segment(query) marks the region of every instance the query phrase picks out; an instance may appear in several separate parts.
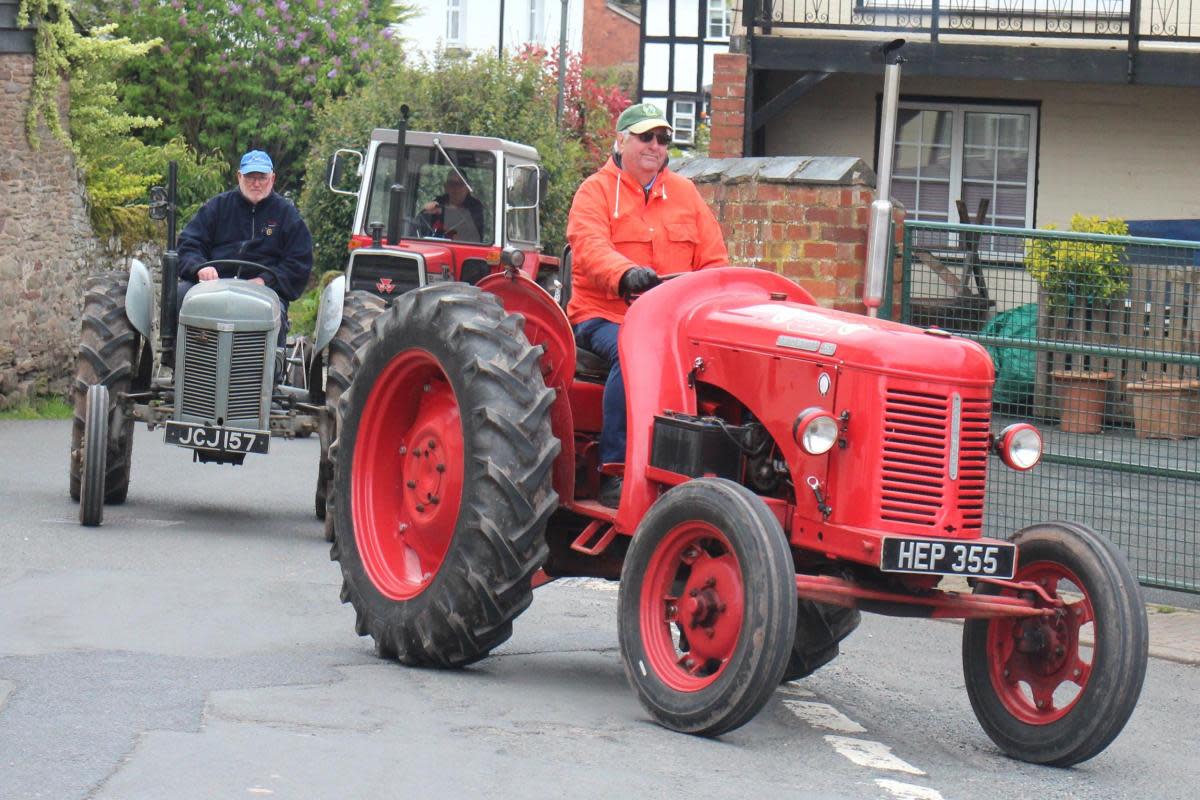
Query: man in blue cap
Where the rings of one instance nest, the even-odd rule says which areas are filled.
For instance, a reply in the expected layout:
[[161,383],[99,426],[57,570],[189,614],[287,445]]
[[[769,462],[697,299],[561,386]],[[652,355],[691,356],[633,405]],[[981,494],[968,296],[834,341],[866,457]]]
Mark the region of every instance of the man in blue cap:
[[282,301],[284,322],[279,336],[285,338],[287,305],[304,291],[312,268],[312,237],[294,204],[274,191],[275,174],[270,156],[262,150],[251,150],[241,157],[238,175],[238,188],[218,195],[207,202],[185,227],[179,238],[179,283],[178,300],[181,305],[185,293],[198,282],[236,276],[236,269],[227,267],[223,276],[215,266],[200,267],[204,262],[220,259],[236,259],[261,264],[270,269],[251,279],[273,289]]

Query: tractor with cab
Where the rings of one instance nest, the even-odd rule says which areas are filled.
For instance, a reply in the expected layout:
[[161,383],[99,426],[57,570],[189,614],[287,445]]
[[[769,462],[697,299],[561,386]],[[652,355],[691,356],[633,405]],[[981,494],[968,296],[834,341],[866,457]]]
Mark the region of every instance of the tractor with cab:
[[[999,467],[1029,471],[1041,460],[1041,435],[1028,423],[992,430],[993,363],[984,347],[953,335],[820,307],[801,286],[763,269],[719,268],[678,275],[645,293],[630,308],[619,338],[629,420],[624,465],[596,463],[605,368],[576,344],[562,306],[504,254],[509,268],[477,282],[432,284],[399,296],[373,326],[369,342],[354,355],[353,381],[342,396],[329,510],[343,583],[341,598],[356,610],[356,632],[372,638],[378,655],[410,665],[456,668],[481,660],[506,639],[539,585],[573,575],[618,580],[619,643],[624,670],[647,713],[669,730],[717,736],[751,721],[783,681],[805,676],[833,658],[863,612],[964,620],[961,656],[968,698],[983,729],[1006,754],[1029,762],[1066,766],[1098,755],[1121,731],[1138,700],[1147,664],[1147,622],[1138,584],[1118,549],[1083,525],[1058,521],[1032,525],[1003,540],[982,535],[988,472]],[[600,469],[624,474],[619,508],[607,508],[595,500]]]
[[[399,297],[419,287],[449,282],[473,284],[501,269],[501,253],[507,248],[521,254],[523,272],[566,305],[564,282],[569,285],[568,262],[543,253],[539,212],[547,181],[536,148],[494,137],[408,130],[408,107],[403,105],[397,129],[375,128],[365,152],[341,149],[330,157],[326,183],[332,192],[357,198],[345,271],[322,290],[308,372],[312,385],[322,385],[328,413],[320,432],[321,454],[314,502],[317,516],[326,520],[326,538],[332,542],[332,523],[326,518],[326,499],[333,472],[328,448],[336,434],[338,400],[351,381],[353,353],[367,341],[372,320]],[[449,180],[462,182],[476,206],[478,217],[450,210],[433,212]]]
[[167,186],[151,189],[150,216],[167,222],[166,247],[161,269],[159,340],[156,354],[154,329],[155,281],[148,266],[134,258],[127,273],[111,272],[91,276],[86,283],[81,336],[72,391],[74,410],[69,462],[70,496],[80,504],[79,519],[84,526],[101,525],[105,505],[124,503],[129,489],[135,420],[164,431],[164,443],[191,450],[195,462],[241,465],[247,456],[268,454],[272,437],[304,437],[316,432],[326,409],[303,383],[303,342],[290,339],[281,347],[282,304],[273,290],[252,279],[271,274],[271,267],[252,262],[227,259],[207,262],[222,278],[196,284],[177,310],[176,193],[177,165],[170,163]]

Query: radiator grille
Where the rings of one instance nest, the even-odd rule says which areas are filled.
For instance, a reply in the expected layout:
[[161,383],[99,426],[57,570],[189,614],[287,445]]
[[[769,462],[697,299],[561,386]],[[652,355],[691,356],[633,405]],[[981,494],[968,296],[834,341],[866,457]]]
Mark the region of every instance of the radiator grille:
[[255,418],[259,417],[263,382],[265,353],[269,331],[234,332],[229,384],[227,418],[231,419],[248,418]]
[[[184,335],[186,343],[182,393],[180,408],[182,413],[214,421],[218,419],[257,419],[260,413],[264,368],[270,331],[247,331],[230,334],[184,325]],[[219,366],[219,342],[221,336],[232,336],[230,365],[226,406],[222,409],[217,407],[217,388],[222,382]]]
[[184,378],[180,406],[183,413],[208,418],[215,417],[219,333],[207,329],[185,326],[185,351]]
[[[355,254],[350,269],[350,289],[368,291],[386,300],[390,300],[419,286],[421,263],[418,259],[401,254]],[[390,286],[390,292],[381,287]]]
[[[934,526],[945,507],[958,507],[964,530],[981,531],[987,456],[990,403],[986,400],[961,399],[959,429],[954,431],[954,396],[949,394],[920,392],[888,388],[886,397],[882,447],[883,459],[880,507],[883,520],[911,525]],[[953,455],[957,457],[957,481],[951,478]],[[957,455],[952,450],[955,441],[958,445]]]

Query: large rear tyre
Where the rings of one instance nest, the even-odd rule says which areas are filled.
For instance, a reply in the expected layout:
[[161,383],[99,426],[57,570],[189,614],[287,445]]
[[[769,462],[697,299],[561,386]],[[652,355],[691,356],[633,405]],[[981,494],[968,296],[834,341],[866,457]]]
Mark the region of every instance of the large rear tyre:
[[[90,277],[86,284],[82,321],[82,330],[72,391],[74,409],[69,470],[70,497],[77,502],[81,499],[81,480],[87,392],[92,385],[104,385],[113,399],[128,391],[135,374],[136,354],[139,338],[125,313],[125,296],[129,276],[123,273],[111,272]],[[113,407],[110,421],[106,473],[104,480],[104,503],[119,504],[126,499],[129,485],[133,442],[133,419],[118,406]]]
[[329,448],[337,435],[339,400],[353,379],[355,352],[371,339],[371,324],[386,307],[382,299],[366,291],[356,290],[348,292],[344,300],[342,319],[338,329],[327,350],[328,369],[324,391],[326,411],[319,426],[320,456],[314,504],[317,518],[325,521],[325,536],[327,541],[333,542],[333,521],[327,514],[327,501],[334,470]]
[[[1019,548],[1019,568],[1014,580],[1035,582],[1056,603],[1048,603],[1035,592],[1021,593],[1055,612],[1047,616],[966,621],[963,642],[964,675],[971,704],[985,732],[1009,756],[1033,763],[1068,766],[1090,759],[1107,747],[1123,728],[1138,701],[1149,657],[1147,620],[1139,586],[1122,555],[1109,542],[1080,524],[1049,523],[1025,528],[1012,538]],[[981,583],[975,593],[1017,595],[1014,590]]]
[[619,594],[619,639],[625,672],[645,708],[664,726],[685,733],[715,736],[745,724],[761,709],[779,684],[791,654],[797,611],[793,560],[784,534],[776,518],[756,494],[728,480],[703,478],[673,488],[649,510],[633,537],[623,565]]
[[92,385],[87,391],[84,401],[85,406],[79,520],[83,526],[99,526],[103,519],[103,512],[107,453],[108,449],[109,395],[107,388],[102,385]]
[[528,345],[520,316],[506,314],[494,297],[470,285],[439,284],[405,294],[375,324],[371,343],[355,357],[353,384],[342,397],[340,433],[331,450],[336,467],[328,511],[336,532],[330,556],[340,562],[344,581],[341,598],[355,607],[357,633],[373,637],[378,654],[412,665],[460,667],[482,658],[511,635],[513,621],[532,601],[531,577],[546,559],[545,526],[558,501],[551,483],[552,465],[561,445],[551,432],[550,409],[555,394],[543,385],[539,349]]

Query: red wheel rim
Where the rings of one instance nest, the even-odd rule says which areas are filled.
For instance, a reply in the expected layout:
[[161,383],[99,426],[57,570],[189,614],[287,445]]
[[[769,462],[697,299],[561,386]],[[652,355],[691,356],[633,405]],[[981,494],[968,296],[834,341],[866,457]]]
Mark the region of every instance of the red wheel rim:
[[[990,660],[990,678],[1000,700],[1014,718],[1031,725],[1050,724],[1064,717],[1077,704],[1090,677],[1095,643],[1087,650],[1081,634],[1089,632],[1093,640],[1096,635],[1093,606],[1084,586],[1073,572],[1061,564],[1050,562],[1033,562],[1022,567],[1014,580],[1036,582],[1052,597],[1062,596],[1064,603],[1054,615],[1012,619],[995,619],[989,626],[987,643]],[[1006,594],[1016,594],[1016,590],[1006,590]]]
[[410,350],[393,359],[377,380],[360,418],[352,470],[352,514],[356,544],[367,574],[381,594],[400,601],[417,595],[429,585],[443,563],[457,523],[463,483],[464,439],[458,404],[448,378],[430,353]]
[[670,530],[651,556],[640,599],[639,619],[646,656],[656,675],[672,690],[687,692],[699,691],[718,680],[736,650],[742,625],[745,600],[741,569],[729,540],[720,530],[706,523],[690,520]]

